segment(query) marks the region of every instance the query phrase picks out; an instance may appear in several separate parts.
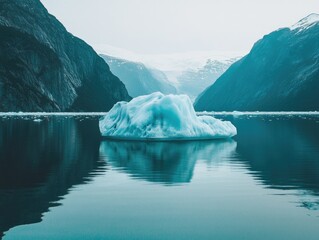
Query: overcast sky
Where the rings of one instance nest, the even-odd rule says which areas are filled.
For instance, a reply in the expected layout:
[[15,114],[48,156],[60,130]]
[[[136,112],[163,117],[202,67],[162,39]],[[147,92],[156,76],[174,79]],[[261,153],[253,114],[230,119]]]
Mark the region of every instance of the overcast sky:
[[61,21],[71,33],[83,39],[91,45],[100,44],[106,44],[144,54],[158,54],[197,51],[210,51],[247,52],[257,40],[266,34],[281,27],[289,26],[313,12],[319,12],[319,0],[41,0],[47,9]]

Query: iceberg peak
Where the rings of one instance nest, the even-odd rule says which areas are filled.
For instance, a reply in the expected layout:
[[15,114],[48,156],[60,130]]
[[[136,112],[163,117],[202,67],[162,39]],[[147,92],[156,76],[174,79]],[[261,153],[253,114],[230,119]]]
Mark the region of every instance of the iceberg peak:
[[202,140],[226,138],[230,138],[236,135],[237,131],[234,125],[229,122],[216,119],[210,116],[197,116],[189,97],[185,95],[164,95],[161,93],[157,92],[152,94],[138,97],[133,99],[129,102],[119,102],[99,121],[99,126],[102,136],[110,138],[133,140]]
[[290,27],[291,30],[298,30],[298,32],[304,30],[305,30],[318,23],[319,21],[319,14],[313,13],[302,19],[297,23]]

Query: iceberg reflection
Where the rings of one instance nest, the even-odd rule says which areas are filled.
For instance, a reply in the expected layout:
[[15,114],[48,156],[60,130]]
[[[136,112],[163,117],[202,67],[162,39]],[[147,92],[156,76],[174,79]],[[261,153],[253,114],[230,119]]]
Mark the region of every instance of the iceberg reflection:
[[100,156],[105,159],[105,161],[116,169],[130,175],[131,177],[157,183],[162,183],[167,185],[176,184],[181,184],[190,182],[192,178],[195,165],[198,160],[204,160],[209,162],[218,161],[234,153],[236,149],[236,142],[232,140],[224,140],[222,141],[203,141],[181,142],[150,142],[120,141],[102,141],[100,147]]

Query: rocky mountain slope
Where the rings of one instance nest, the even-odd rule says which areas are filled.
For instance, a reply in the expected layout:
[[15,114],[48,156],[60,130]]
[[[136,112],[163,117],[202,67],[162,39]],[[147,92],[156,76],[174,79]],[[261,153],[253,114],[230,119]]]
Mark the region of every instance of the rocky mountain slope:
[[235,110],[242,111],[308,111],[319,110],[319,43],[318,39],[319,35],[319,15],[315,14],[311,15],[303,19],[292,27],[280,29],[271,33],[256,43],[249,54],[231,66],[212,86],[207,89],[200,95],[195,103],[196,110],[201,111],[205,110],[210,111],[231,111]]
[[117,101],[130,99],[123,83],[111,73],[107,64],[95,52],[88,44],[68,33],[62,24],[53,16],[49,14],[39,0],[0,0],[0,111],[105,111],[110,109]]
[[144,64],[136,62],[126,60],[106,55],[100,55],[107,63],[110,67],[112,73],[119,77],[126,87],[131,97],[135,97],[149,94],[155,92],[161,92],[165,94],[172,94],[176,93],[175,87],[169,83],[164,73],[158,70],[149,68],[144,65]]

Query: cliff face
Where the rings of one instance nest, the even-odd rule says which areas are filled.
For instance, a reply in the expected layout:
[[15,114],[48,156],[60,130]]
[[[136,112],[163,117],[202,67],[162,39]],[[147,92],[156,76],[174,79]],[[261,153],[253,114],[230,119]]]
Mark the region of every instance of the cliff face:
[[49,14],[39,0],[0,0],[0,111],[107,111],[119,100],[129,100],[130,98],[123,83],[111,73],[107,64],[94,51],[88,44],[70,34],[56,18]]
[[319,15],[312,14],[290,28],[284,28],[271,33],[256,43],[250,53],[239,61],[234,64],[210,87],[203,92],[198,98],[195,104],[196,110],[201,111],[205,110],[210,111],[308,111],[319,110],[319,43],[318,39],[319,35]]

